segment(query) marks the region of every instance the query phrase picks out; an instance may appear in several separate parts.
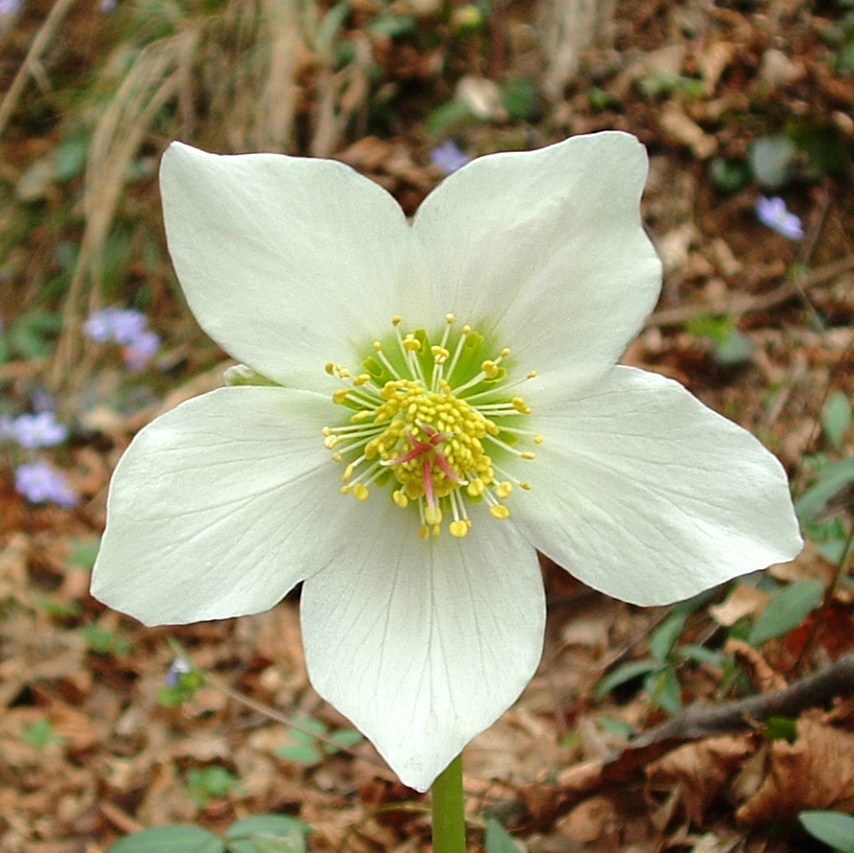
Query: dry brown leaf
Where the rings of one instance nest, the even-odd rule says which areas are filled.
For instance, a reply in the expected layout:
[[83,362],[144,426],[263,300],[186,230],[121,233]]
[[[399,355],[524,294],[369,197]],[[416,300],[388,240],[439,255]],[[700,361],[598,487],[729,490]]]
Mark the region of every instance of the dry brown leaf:
[[854,733],[828,725],[823,714],[807,712],[797,722],[797,740],[793,744],[783,741],[775,741],[771,746],[768,775],[756,794],[737,811],[736,815],[739,820],[749,824],[766,824],[779,820],[789,820],[800,811],[806,809],[830,809],[854,813]]
[[673,102],[668,102],[663,106],[659,119],[662,129],[677,141],[690,149],[701,160],[709,158],[717,151],[718,145],[716,137],[708,134],[686,114],[679,105]]
[[748,668],[752,685],[757,692],[764,692],[783,688],[787,686],[786,680],[770,666],[760,652],[748,643],[739,639],[729,638],[725,644],[724,651],[738,658],[739,662]]
[[745,616],[756,614],[762,611],[768,603],[769,595],[751,584],[743,583],[737,583],[725,600],[719,605],[712,606],[708,608],[710,614],[720,626],[729,627]]
[[685,811],[690,821],[696,825],[700,824],[707,809],[727,783],[732,773],[752,750],[749,738],[741,736],[715,738],[684,746],[675,750],[647,768],[647,787],[650,792],[670,791],[676,784],[681,784]]

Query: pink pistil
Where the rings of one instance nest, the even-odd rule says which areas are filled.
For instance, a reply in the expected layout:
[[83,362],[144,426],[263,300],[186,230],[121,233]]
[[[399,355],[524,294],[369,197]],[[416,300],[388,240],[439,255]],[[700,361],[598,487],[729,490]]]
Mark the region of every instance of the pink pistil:
[[443,453],[438,450],[434,450],[434,457],[438,466],[449,480],[459,485],[462,481],[458,474],[452,467]]
[[432,510],[435,506],[435,496],[433,488],[432,473],[432,466],[430,460],[425,459],[422,464],[422,473],[424,493],[428,505]]

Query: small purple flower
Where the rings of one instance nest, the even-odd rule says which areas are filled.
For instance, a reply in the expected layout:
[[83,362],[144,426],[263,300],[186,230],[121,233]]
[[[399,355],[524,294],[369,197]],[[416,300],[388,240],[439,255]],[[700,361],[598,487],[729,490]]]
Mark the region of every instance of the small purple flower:
[[429,151],[429,155],[432,163],[440,169],[444,174],[448,175],[459,169],[472,159],[462,151],[459,148],[452,140],[447,140]]
[[155,332],[148,330],[143,332],[125,346],[122,352],[125,363],[131,370],[136,371],[142,370],[149,362],[160,345],[160,338]]
[[100,11],[104,14],[110,14],[116,10],[118,4],[118,0],[100,0]]
[[0,0],[0,15],[5,16],[10,16],[16,14],[19,10],[22,4],[22,0]]
[[32,463],[20,464],[15,471],[15,490],[32,503],[41,503],[49,501],[64,507],[71,507],[76,505],[80,498],[65,476],[43,461],[37,461]]
[[785,201],[780,197],[768,198],[761,194],[756,201],[755,209],[756,215],[760,222],[781,235],[791,240],[800,240],[805,236],[800,218],[786,208]]
[[84,331],[89,338],[98,343],[113,341],[122,345],[130,345],[144,332],[147,322],[145,315],[132,309],[121,309],[114,307],[109,307],[96,312],[89,317],[84,324]]
[[68,428],[56,421],[55,412],[47,410],[34,414],[23,414],[13,418],[5,418],[0,424],[0,437],[4,437],[14,441],[23,448],[32,449],[54,446],[62,443],[68,436]]
[[167,672],[165,678],[165,682],[167,686],[177,686],[180,682],[181,676],[189,673],[193,671],[192,665],[184,658],[179,656],[174,659]]

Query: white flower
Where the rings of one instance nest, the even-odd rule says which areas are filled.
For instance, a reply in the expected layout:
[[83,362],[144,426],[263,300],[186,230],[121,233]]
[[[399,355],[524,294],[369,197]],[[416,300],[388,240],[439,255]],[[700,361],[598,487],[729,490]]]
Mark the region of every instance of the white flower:
[[107,527],[94,573],[93,594],[150,625],[222,618],[269,609],[302,580],[301,615],[309,675],[315,688],[367,735],[405,783],[425,790],[463,746],[513,703],[538,666],[544,631],[544,595],[535,547],[598,590],[637,604],[666,604],[798,553],[801,544],[782,467],[750,434],[705,407],[673,380],[615,364],[657,300],[661,266],[639,220],[638,204],[648,166],[644,149],[630,135],[610,132],[574,138],[535,152],[495,154],[475,160],[445,180],[424,202],[411,225],[386,191],[338,162],[263,154],[219,157],[174,143],[163,158],[161,184],[169,249],[190,306],[204,329],[246,367],[232,372],[233,385],[185,402],[140,431],[116,469],[109,497]]

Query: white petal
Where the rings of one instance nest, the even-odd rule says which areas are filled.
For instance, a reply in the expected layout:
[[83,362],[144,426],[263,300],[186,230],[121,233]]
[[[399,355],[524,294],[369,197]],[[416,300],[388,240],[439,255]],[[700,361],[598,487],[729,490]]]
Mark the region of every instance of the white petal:
[[479,511],[470,534],[460,541],[445,533],[437,539],[421,540],[417,534],[417,517],[387,502],[381,527],[354,539],[335,564],[304,582],[301,603],[303,631],[309,674],[314,687],[369,737],[403,782],[424,791],[470,739],[490,725],[518,696],[536,669],[542,650],[545,611],[543,587],[535,552],[510,525]]
[[705,407],[679,384],[658,375],[618,366],[595,388],[588,387],[586,394],[564,393],[556,386],[537,394],[536,428],[545,438],[534,460],[524,467],[533,489],[512,502],[513,518],[540,550],[592,587],[623,600],[642,605],[661,604],[683,599],[735,577],[794,557],[802,547],[785,473],[779,462],[751,434]]
[[[149,424],[136,437],[118,465],[109,490],[107,525],[93,574],[92,592],[100,600],[149,624],[174,624],[260,612],[278,602],[296,582],[325,566],[337,551],[351,511],[359,509],[339,497],[340,468],[331,461],[320,431],[331,407],[329,400],[317,395],[278,388],[245,387],[220,389],[184,403]],[[334,516],[328,508],[337,500]]]
[[297,387],[319,388],[326,361],[349,362],[354,344],[361,352],[390,329],[391,316],[402,311],[402,295],[408,287],[403,263],[412,232],[399,206],[385,190],[339,162],[266,154],[218,156],[174,142],[163,156],[160,178],[169,251],[191,309],[203,328],[234,357],[281,383]]
[[647,173],[647,153],[634,137],[617,131],[576,137],[538,151],[501,153],[479,158],[446,179],[425,201],[415,216],[414,229],[432,285],[435,310],[441,315],[450,312],[483,331],[496,334],[498,346],[509,346],[517,356],[524,357],[524,370],[546,371],[550,366],[587,362],[609,366],[615,363],[657,301],[661,282],[660,262],[643,229],[639,214],[639,201]]

